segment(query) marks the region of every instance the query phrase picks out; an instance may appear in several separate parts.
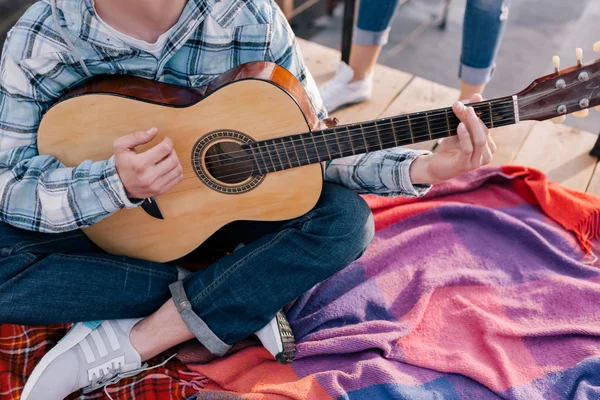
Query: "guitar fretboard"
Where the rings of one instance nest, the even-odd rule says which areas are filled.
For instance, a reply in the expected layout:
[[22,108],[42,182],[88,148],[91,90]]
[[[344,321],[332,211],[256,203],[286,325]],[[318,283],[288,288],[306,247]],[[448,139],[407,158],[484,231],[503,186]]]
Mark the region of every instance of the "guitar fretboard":
[[[344,125],[317,131],[266,140],[247,145],[257,168],[255,174],[258,175],[364,153],[439,139],[455,135],[460,122],[450,107],[440,109],[381,119],[356,124]],[[515,124],[514,104],[511,96],[473,105],[475,111],[488,128],[492,128]]]

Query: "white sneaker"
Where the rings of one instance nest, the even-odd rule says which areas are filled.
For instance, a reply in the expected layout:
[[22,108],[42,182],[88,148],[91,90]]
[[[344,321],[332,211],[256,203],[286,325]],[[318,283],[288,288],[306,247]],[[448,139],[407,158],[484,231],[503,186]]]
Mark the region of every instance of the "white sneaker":
[[326,84],[320,89],[320,93],[327,111],[332,112],[344,105],[359,103],[372,97],[373,79],[373,71],[365,79],[351,82],[354,76],[354,71],[345,62],[341,61],[338,66],[335,76]]
[[115,383],[122,378],[136,375],[147,368],[142,368],[140,355],[133,347],[129,339],[130,332],[133,327],[140,319],[125,319],[119,320],[77,323],[73,327],[57,345],[46,354],[34,369],[26,383],[20,400],[62,400],[70,394],[84,388],[84,393],[90,392],[99,388]]

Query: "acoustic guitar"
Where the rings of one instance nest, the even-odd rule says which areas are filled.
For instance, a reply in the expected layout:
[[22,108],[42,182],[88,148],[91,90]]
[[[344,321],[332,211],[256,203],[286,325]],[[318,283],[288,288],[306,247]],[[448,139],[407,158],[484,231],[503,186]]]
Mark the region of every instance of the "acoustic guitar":
[[[112,141],[118,137],[154,126],[159,129],[155,144],[165,136],[171,137],[184,169],[184,180],[168,192],[134,209],[124,209],[83,230],[88,237],[107,252],[160,262],[166,262],[182,257],[196,248],[221,227],[235,220],[285,220],[301,216],[313,208],[320,196],[323,179],[320,162],[455,135],[459,122],[450,107],[322,129],[304,89],[290,72],[272,63],[252,62],[233,69],[201,88],[185,88],[134,77],[120,76],[95,77],[70,91],[43,116],[38,135],[38,153],[54,156],[67,166],[76,166],[85,160],[106,160],[112,156]],[[476,112],[490,129],[528,120],[562,119],[569,113],[586,114],[587,108],[600,104],[600,60],[585,66],[580,57],[576,66],[559,72],[557,59],[554,73],[538,79],[519,94],[473,104]]]

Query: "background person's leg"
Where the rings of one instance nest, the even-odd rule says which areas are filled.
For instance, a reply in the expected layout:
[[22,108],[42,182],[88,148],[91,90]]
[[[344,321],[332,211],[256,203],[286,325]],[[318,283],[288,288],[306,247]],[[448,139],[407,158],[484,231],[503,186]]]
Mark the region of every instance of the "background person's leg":
[[461,62],[459,72],[459,77],[461,81],[460,92],[460,99],[469,99],[473,94],[483,92],[485,86],[493,76],[496,59],[504,33],[509,12],[510,0],[468,0],[464,18]]
[[350,55],[349,66],[340,61],[335,77],[320,89],[324,104],[328,111],[332,112],[343,105],[361,102],[372,97],[373,71],[382,48],[388,42],[391,20],[399,4],[399,0],[361,0],[359,6],[357,22],[354,32]]
[[398,7],[399,0],[362,0],[360,2],[357,19],[357,23],[354,31],[353,42],[350,58],[350,66],[354,72],[353,81],[365,79],[373,70],[381,50],[384,45],[388,42],[391,23],[393,17]]

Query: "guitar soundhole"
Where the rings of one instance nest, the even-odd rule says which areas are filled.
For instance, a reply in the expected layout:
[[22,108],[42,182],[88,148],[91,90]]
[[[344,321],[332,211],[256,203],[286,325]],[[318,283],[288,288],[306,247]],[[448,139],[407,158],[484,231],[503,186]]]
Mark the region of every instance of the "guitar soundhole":
[[251,175],[253,171],[253,163],[250,157],[239,143],[229,142],[219,142],[209,147],[204,156],[204,163],[209,174],[219,181],[228,184],[236,184],[246,181]]
[[252,143],[253,139],[240,132],[232,131],[215,131],[204,136],[197,141],[192,152],[192,164],[197,175],[205,185],[218,192],[229,194],[239,194],[251,190],[261,183],[265,176],[255,174],[256,164],[251,150],[245,149],[241,146],[247,143]]

